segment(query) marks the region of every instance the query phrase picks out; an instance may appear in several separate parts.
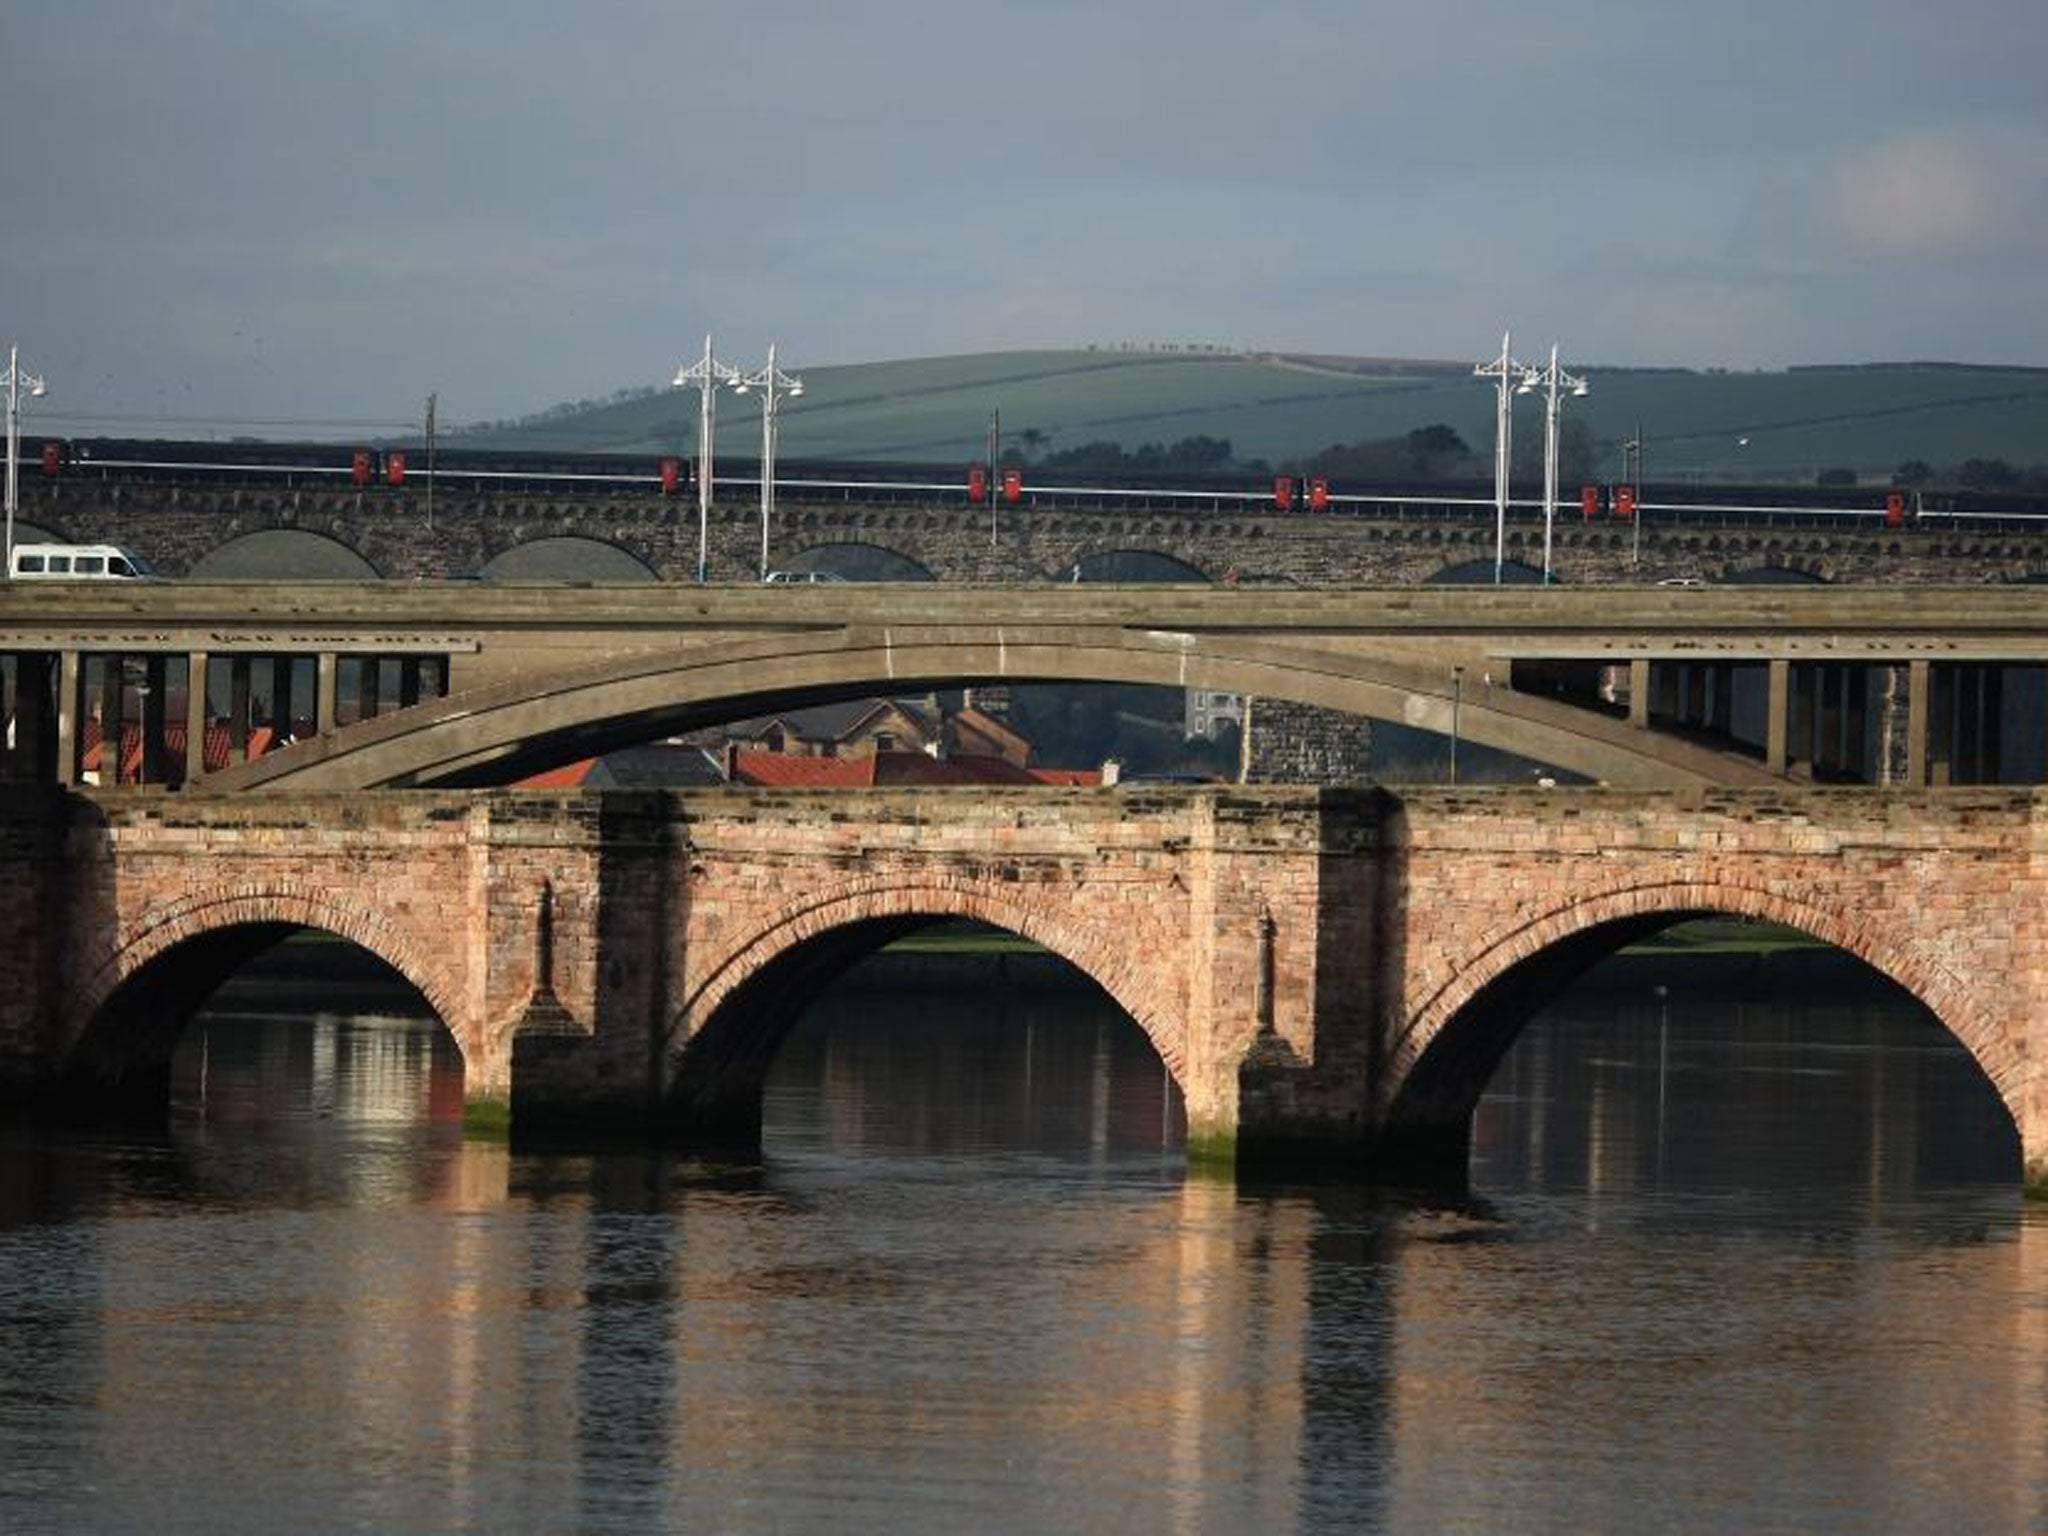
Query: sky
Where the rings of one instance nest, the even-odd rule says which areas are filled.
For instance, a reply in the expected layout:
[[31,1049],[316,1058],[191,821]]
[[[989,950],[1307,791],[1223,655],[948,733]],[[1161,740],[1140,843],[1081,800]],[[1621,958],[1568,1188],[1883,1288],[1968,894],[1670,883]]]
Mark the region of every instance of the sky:
[[713,332],[721,356],[757,367],[772,340],[784,368],[1015,348],[1190,341],[1284,351],[1485,359],[1509,326],[1526,357],[1560,343],[1567,364],[1727,367],[1922,359],[2048,366],[2048,34],[2039,0],[1721,0],[1434,0],[1430,3],[806,0],[745,4],[432,0],[0,0],[6,122],[0,133],[0,335],[50,387],[30,419],[76,433],[335,430],[416,423],[431,391],[444,424],[493,419],[670,379]]

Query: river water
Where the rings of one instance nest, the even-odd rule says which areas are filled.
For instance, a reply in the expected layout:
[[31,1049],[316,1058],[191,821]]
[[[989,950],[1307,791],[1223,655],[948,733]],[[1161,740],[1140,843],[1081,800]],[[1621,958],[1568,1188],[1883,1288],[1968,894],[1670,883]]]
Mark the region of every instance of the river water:
[[776,1063],[762,1160],[737,1166],[634,1153],[543,1156],[461,1137],[459,1071],[436,1024],[225,1002],[186,1043],[171,1137],[140,1140],[9,1128],[0,1134],[0,1531],[1167,1532],[1617,1530],[2023,1531],[2048,1525],[2048,1215],[2018,1198],[2012,1134],[1967,1058],[1911,1007],[1855,985],[1762,1002],[1707,975],[1657,993],[1633,983],[1574,994],[1527,1030],[1478,1115],[1470,1198],[1410,1200],[1352,1185],[1234,1183],[1187,1174],[1179,1100],[1136,1029],[1089,990],[868,986],[823,999]]

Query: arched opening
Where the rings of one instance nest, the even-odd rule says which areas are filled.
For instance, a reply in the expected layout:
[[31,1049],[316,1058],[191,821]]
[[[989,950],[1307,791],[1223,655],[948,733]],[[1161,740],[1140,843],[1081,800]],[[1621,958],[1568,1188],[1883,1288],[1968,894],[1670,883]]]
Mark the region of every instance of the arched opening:
[[486,563],[478,574],[491,581],[577,581],[652,582],[659,578],[644,561],[617,546],[594,539],[575,537],[550,537],[529,541],[501,552]]
[[1982,1056],[1998,1048],[1969,1025],[1945,1023],[1920,997],[1864,959],[1796,927],[1703,908],[1615,917],[1571,933],[1490,976],[1424,1048],[1402,1091],[1395,1118],[1415,1130],[1469,1119],[1472,1181],[1482,1189],[1746,1194],[1797,1200],[1821,1188],[1903,1198],[1926,1186],[2011,1185],[2021,1176],[2017,1125]]
[[172,944],[134,969],[101,1004],[71,1055],[71,1079],[81,1109],[147,1124],[166,1123],[182,1137],[250,1136],[286,1140],[461,1128],[465,1068],[460,1047],[420,989],[375,953],[334,933],[285,921],[245,921],[219,926]]
[[1826,585],[1825,577],[1810,571],[1781,565],[1765,565],[1728,571],[1721,579],[1724,584],[1736,585]]
[[250,533],[221,544],[193,563],[187,578],[202,581],[272,580],[289,579],[361,581],[377,579],[379,573],[362,555],[331,537],[301,529],[268,529]]
[[862,542],[818,544],[776,559],[777,569],[804,574],[820,574],[848,582],[866,583],[931,582],[936,578],[926,566],[888,547]]
[[[1489,559],[1469,560],[1439,570],[1427,578],[1425,584],[1436,585],[1496,585],[1496,567],[1494,561]],[[1513,560],[1505,560],[1498,569],[1500,585],[1541,585],[1544,579],[1540,567]]]
[[914,912],[845,923],[785,948],[724,997],[682,1051],[670,1108],[670,1129],[680,1140],[760,1146],[767,1155],[1015,1155],[1179,1161],[1185,1142],[1185,1110],[1171,1070],[1140,1024],[1077,965],[1009,930],[970,920]]
[[1082,555],[1056,576],[1064,581],[1120,584],[1175,583],[1209,583],[1210,577],[1197,567],[1167,555],[1144,550],[1111,550]]

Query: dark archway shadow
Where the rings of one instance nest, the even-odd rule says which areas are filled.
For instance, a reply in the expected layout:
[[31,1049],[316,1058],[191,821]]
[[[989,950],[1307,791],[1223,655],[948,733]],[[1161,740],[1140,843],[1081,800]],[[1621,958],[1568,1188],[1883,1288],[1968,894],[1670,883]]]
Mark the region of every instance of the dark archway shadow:
[[[1714,1071],[1741,1079],[1706,1091],[1702,1102],[1742,1106],[1784,1103],[1787,1126],[1813,1110],[1813,1082],[1817,1075],[1849,1075],[1851,1053],[1862,1051],[1855,1071],[1883,1072],[1887,1052],[1938,1057],[1939,1087],[1891,1084],[1901,1094],[1939,1097],[1949,1140],[1938,1149],[1930,1136],[1915,1140],[1926,1175],[2018,1180],[2022,1164],[2013,1114],[1968,1046],[1908,990],[1853,954],[1815,939],[1707,909],[1629,916],[1574,932],[1488,980],[1431,1040],[1406,1076],[1389,1117],[1396,1136],[1463,1158],[1483,1096],[1496,1087],[1523,1106],[1542,1098],[1532,1084],[1551,1082],[1580,1048],[1560,1020],[1609,1012],[1610,1039],[1657,1025],[1667,1064],[1674,1020],[1681,1031],[1690,1088]],[[1789,1141],[1802,1167],[1868,1155],[1875,1131],[1861,1122],[1851,1145]],[[1693,943],[1646,944],[1685,923],[1733,933],[1727,949],[1702,950]],[[1739,1162],[1752,1179],[1775,1179],[1786,1173],[1731,1142],[1716,1155]],[[1494,1116],[1491,1151],[1529,1129],[1502,1132],[1517,1113]],[[1720,1058],[1706,1063],[1703,1024],[1719,1042]],[[1516,1056],[1531,1039],[1536,1063]]]
[[[112,992],[86,1027],[67,1063],[65,1105],[79,1117],[141,1127],[169,1125],[174,1114],[265,1116],[277,1112],[273,1090],[256,1081],[269,1069],[262,1057],[296,1028],[284,1050],[303,1048],[307,1026],[319,1023],[349,1034],[370,1017],[401,1047],[387,1062],[375,1063],[350,1087],[357,1101],[342,1102],[333,1083],[299,1083],[292,1091],[325,1094],[324,1113],[358,1118],[393,1110],[366,1101],[381,1093],[418,1094],[407,1115],[461,1118],[463,1075],[461,1052],[429,1003],[401,974],[369,951],[337,936],[283,922],[246,922],[222,926],[186,939],[149,960]],[[338,1067],[331,1037],[317,1071],[332,1074]],[[238,1080],[221,1051],[235,1052],[244,1075]]]
[[1179,1155],[1186,1129],[1179,1089],[1140,1026],[1077,966],[992,925],[915,914],[848,923],[799,942],[769,961],[725,998],[683,1049],[661,1128],[670,1142],[747,1152],[772,1148],[942,1153],[1114,1146]]

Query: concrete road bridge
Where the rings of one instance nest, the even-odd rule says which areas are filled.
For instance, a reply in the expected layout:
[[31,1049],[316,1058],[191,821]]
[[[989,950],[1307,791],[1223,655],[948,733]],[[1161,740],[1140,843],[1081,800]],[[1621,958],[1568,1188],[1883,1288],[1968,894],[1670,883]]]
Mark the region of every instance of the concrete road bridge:
[[936,919],[971,918],[1032,938],[1090,976],[1142,1029],[1181,1088],[1196,1156],[1358,1163],[1387,1175],[1462,1177],[1473,1106],[1517,1029],[1593,961],[1670,923],[1713,912],[1788,924],[1853,953],[1916,997],[1977,1061],[2001,1102],[2029,1178],[2048,1177],[2048,970],[2043,964],[2048,796],[2034,790],[1322,790],[1264,787],[830,793],[448,791],[97,795],[33,786],[0,797],[0,1087],[41,1101],[165,1106],[172,1045],[202,998],[249,956],[302,926],[341,935],[389,963],[421,992],[460,1046],[470,1100],[509,1109],[514,1127],[706,1143],[757,1138],[767,1063],[811,996],[861,956]]
[[[2038,777],[2044,735],[2041,675],[2048,662],[2048,605],[2032,589],[1705,588],[1313,590],[1052,586],[967,589],[895,584],[715,587],[413,583],[254,584],[18,582],[0,592],[0,688],[8,727],[0,768],[11,781],[185,786],[212,790],[467,786],[510,782],[550,766],[715,721],[837,699],[982,683],[1110,681],[1228,690],[1257,700],[1282,700],[1404,724],[1511,753],[1588,781],[1635,786],[1861,781],[1911,787]],[[207,772],[205,741],[226,731],[229,761]]]

